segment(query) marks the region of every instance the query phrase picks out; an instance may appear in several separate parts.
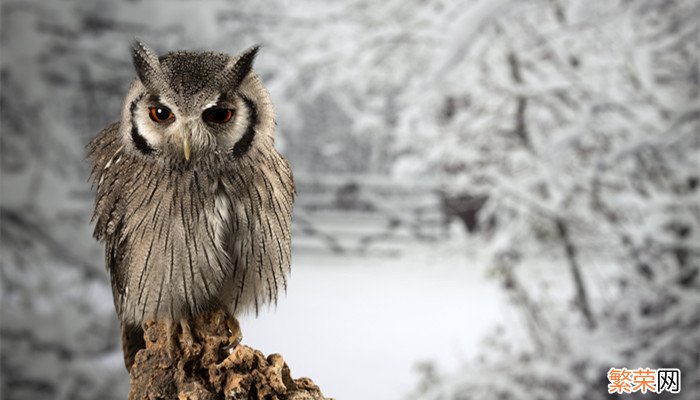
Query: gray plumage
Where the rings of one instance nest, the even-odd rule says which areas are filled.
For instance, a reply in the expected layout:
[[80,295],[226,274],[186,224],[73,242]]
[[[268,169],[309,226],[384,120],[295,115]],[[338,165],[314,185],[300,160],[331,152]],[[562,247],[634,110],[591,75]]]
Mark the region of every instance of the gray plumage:
[[[96,222],[95,237],[105,243],[106,265],[110,273],[116,310],[122,324],[122,335],[127,370],[131,366],[136,351],[143,346],[141,326],[145,321],[165,318],[175,321],[190,319],[199,313],[218,307],[225,307],[236,313],[251,309],[256,312],[262,305],[275,302],[281,289],[286,288],[290,265],[290,240],[291,214],[295,190],[288,162],[274,148],[274,114],[268,93],[251,67],[258,48],[253,48],[236,57],[210,52],[174,52],[159,58],[141,42],[135,42],[133,49],[133,59],[137,74],[125,99],[120,121],[104,129],[88,146],[88,157],[92,164],[97,193],[93,218]],[[232,118],[226,121],[230,109]]]

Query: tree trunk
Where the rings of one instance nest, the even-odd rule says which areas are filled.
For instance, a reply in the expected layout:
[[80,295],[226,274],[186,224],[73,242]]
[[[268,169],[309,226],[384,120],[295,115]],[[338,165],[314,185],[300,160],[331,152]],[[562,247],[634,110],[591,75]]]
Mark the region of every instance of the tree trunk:
[[586,287],[583,281],[579,265],[577,260],[576,249],[571,240],[566,223],[559,218],[555,221],[560,238],[563,243],[565,252],[573,278],[576,295],[575,302],[585,319],[588,329],[593,330],[596,326],[596,322],[592,312],[588,298]]

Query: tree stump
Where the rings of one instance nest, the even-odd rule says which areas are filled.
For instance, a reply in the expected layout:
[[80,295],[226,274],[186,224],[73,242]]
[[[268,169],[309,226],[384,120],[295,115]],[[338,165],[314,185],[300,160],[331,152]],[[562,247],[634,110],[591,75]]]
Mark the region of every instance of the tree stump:
[[232,318],[224,311],[218,310],[211,313],[199,316],[190,324],[189,329],[173,328],[171,322],[159,321],[147,323],[144,332],[146,347],[138,352],[131,370],[129,400],[158,399],[199,400],[228,399],[275,400],[325,400],[319,388],[308,378],[292,379],[288,365],[278,353],[266,357],[259,351],[240,344],[230,350],[226,349],[231,335],[227,321]]

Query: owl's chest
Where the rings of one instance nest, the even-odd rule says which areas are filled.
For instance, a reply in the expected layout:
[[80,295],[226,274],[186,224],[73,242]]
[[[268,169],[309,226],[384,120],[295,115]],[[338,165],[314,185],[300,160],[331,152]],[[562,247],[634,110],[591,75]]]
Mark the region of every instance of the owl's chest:
[[197,175],[190,175],[168,183],[157,189],[144,190],[138,202],[143,207],[137,207],[129,218],[128,224],[131,236],[137,238],[152,236],[164,246],[163,250],[176,253],[182,249],[188,250],[187,256],[211,264],[210,256],[227,257],[236,232],[245,237],[247,222],[243,201],[224,191],[220,184],[208,181]]
[[191,182],[181,182],[140,191],[139,195],[126,193],[125,199],[133,205],[131,209],[126,208],[122,234],[127,272],[128,302],[136,308],[131,310],[137,320],[140,312],[145,316],[165,313],[177,315],[183,312],[194,312],[220,297],[222,289],[235,275],[235,266],[231,264],[240,250],[249,243],[247,222],[238,215],[235,199],[212,186],[208,189],[204,188],[201,182],[194,182],[192,177]]

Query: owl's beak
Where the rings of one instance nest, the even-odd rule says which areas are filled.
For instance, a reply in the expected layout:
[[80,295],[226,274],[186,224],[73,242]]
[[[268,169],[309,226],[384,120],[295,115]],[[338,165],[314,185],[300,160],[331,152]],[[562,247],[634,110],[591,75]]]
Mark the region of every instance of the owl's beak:
[[191,152],[190,144],[189,140],[187,136],[186,135],[183,139],[183,150],[184,156],[186,161],[189,161]]

